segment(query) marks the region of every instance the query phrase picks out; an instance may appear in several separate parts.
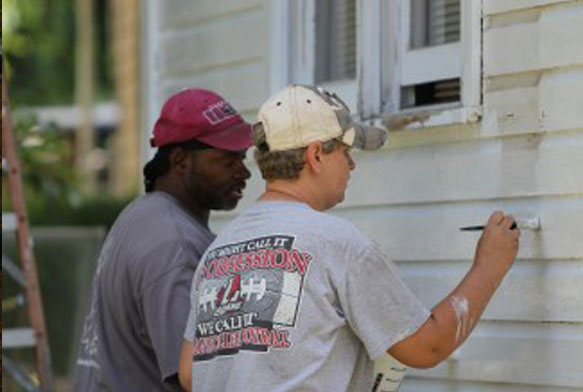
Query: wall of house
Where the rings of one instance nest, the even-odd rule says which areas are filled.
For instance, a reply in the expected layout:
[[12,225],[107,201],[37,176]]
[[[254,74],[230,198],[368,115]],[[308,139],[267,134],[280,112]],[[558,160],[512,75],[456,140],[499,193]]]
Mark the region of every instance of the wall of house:
[[[478,234],[460,232],[457,227],[484,222],[494,209],[503,209],[521,218],[540,217],[541,231],[523,231],[517,261],[470,338],[448,361],[431,370],[412,371],[403,385],[402,391],[570,391],[583,389],[583,141],[583,27],[583,2],[579,0],[483,0],[483,104],[480,122],[391,132],[389,145],[375,153],[354,153],[357,165],[344,203],[332,212],[353,221],[371,235],[393,256],[409,285],[427,306],[433,306],[457,284],[470,266]],[[269,6],[267,1],[237,0],[215,2],[178,0],[163,2],[149,1],[147,19],[151,28],[146,37],[151,50],[144,62],[148,92],[144,105],[151,110],[146,122],[152,124],[166,95],[190,85],[212,88],[226,96],[250,121],[270,90]],[[213,227],[219,229],[236,213],[256,199],[263,186],[252,160],[248,159],[254,173],[244,201],[236,212],[214,214]]]

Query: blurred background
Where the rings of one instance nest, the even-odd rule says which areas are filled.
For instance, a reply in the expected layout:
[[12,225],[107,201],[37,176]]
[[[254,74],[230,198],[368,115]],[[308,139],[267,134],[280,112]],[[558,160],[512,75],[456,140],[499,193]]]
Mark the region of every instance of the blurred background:
[[[28,209],[51,351],[56,390],[67,390],[76,352],[76,344],[89,295],[92,277],[98,252],[107,230],[123,207],[137,194],[140,171],[139,140],[127,140],[137,136],[137,74],[131,64],[116,58],[114,48],[124,51],[137,62],[137,2],[109,2],[105,0],[80,1],[70,0],[2,0],[2,35],[3,75],[7,81],[12,119],[22,170],[25,198]],[[3,301],[2,328],[18,327],[28,323],[26,308]],[[3,214],[2,246],[4,267],[6,257],[18,262],[15,233],[5,229]],[[4,272],[2,282],[2,299],[22,299],[23,289]],[[33,350],[5,350],[3,354],[33,369]],[[12,210],[5,173],[3,169],[2,206],[3,213]],[[2,390],[19,390],[3,369]]]

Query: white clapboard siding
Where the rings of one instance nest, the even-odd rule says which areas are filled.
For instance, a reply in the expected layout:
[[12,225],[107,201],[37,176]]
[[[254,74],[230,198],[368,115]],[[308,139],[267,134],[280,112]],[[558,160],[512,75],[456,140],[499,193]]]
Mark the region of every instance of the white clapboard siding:
[[222,18],[229,19],[233,16],[247,11],[262,7],[265,1],[259,0],[231,0],[209,1],[204,0],[200,1],[186,0],[172,0],[170,1],[164,1],[161,10],[161,26],[162,30],[171,30],[185,26],[190,26],[211,21]]
[[217,69],[261,59],[264,47],[257,45],[265,34],[263,20],[264,14],[262,9],[255,9],[215,22],[181,29],[163,34],[161,48],[161,74],[171,76],[200,73],[206,71],[212,71]]
[[535,134],[526,138],[491,139],[480,143],[472,142],[445,144],[371,153],[354,153],[357,168],[352,174],[344,207],[373,206],[416,203],[449,202],[482,199],[493,199],[548,195],[583,194],[582,170],[583,166],[583,131],[551,135]]
[[572,1],[560,6],[546,8],[540,11],[540,16],[530,23],[517,23],[501,27],[486,28],[484,32],[484,73],[487,77],[491,76],[579,64],[583,64],[583,52],[580,39],[583,35],[583,4],[579,1]]
[[[417,378],[470,380],[531,385],[579,388],[583,387],[583,324],[556,323],[542,324],[518,322],[480,322],[469,339],[451,358],[433,369],[420,371],[412,370],[409,375]],[[490,390],[500,391],[491,385]],[[466,391],[463,387],[455,390]]]
[[483,11],[485,15],[489,15],[526,9],[531,9],[537,7],[552,5],[569,2],[574,0],[483,0]]
[[534,72],[526,74],[521,77],[506,77],[490,78],[486,86],[484,97],[485,106],[482,133],[484,137],[499,135],[515,135],[541,131],[549,132],[582,128],[581,115],[583,111],[583,99],[576,99],[583,90],[583,64],[577,66],[556,69],[543,72]]
[[[210,70],[198,74],[185,77],[172,77],[166,78],[162,84],[162,96],[167,97],[172,93],[186,87],[196,86],[202,88],[207,88],[218,92],[232,103],[237,110],[243,112],[257,110],[262,100],[261,97],[268,93],[268,83],[265,78],[265,64],[261,61],[257,61],[239,65]],[[253,121],[255,111],[248,120]]]
[[539,217],[541,221],[541,229],[537,231],[524,230],[521,239],[521,246],[518,257],[526,259],[583,259],[583,241],[581,241],[581,229],[583,225],[583,199],[579,197],[568,197],[564,198],[544,198],[491,201],[481,201],[461,203],[370,207],[366,208],[335,209],[334,213],[355,223],[382,245],[397,261],[439,260],[444,261],[470,259],[473,255],[477,233],[460,232],[458,228],[462,226],[485,223],[492,211],[502,209],[520,218]]
[[[489,320],[516,320],[538,322],[564,322],[583,323],[583,309],[577,295],[583,285],[583,263],[579,260],[527,260],[519,259],[515,263],[491,301],[482,318]],[[406,262],[398,263],[399,268],[407,284],[427,307],[433,307],[456,287],[471,267],[471,261],[437,262],[433,261],[423,262]],[[469,240],[475,245],[475,237]]]

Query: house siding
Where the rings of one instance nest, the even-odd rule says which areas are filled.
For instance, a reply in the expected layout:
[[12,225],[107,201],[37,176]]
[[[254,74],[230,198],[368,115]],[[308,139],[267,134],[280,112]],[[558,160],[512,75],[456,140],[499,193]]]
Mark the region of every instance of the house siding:
[[[583,43],[583,1],[515,0],[483,0],[482,117],[479,122],[390,132],[389,144],[378,152],[354,154],[357,165],[344,202],[331,212],[352,221],[377,240],[398,264],[407,283],[427,306],[432,307],[457,285],[470,266],[479,234],[459,232],[458,227],[484,222],[492,211],[500,208],[521,218],[539,217],[541,225],[540,231],[523,231],[517,261],[493,299],[471,337],[450,359],[431,370],[411,370],[401,391],[570,391],[583,389],[583,175]],[[152,97],[160,106],[166,96],[184,86],[194,85],[218,90],[251,120],[261,102],[269,95],[269,2],[253,1],[188,2],[184,0],[164,2],[159,14],[159,39],[154,47],[160,53],[159,66],[154,73],[157,84]],[[217,230],[258,197],[264,185],[251,158],[247,159],[253,173],[244,200],[235,212],[214,214],[212,225]]]

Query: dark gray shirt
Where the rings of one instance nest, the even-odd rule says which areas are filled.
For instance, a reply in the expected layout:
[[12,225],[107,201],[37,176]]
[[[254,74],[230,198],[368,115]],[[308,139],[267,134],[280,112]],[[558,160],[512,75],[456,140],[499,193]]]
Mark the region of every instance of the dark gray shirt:
[[163,192],[154,192],[143,196],[130,204],[120,215],[108,235],[100,255],[93,285],[93,294],[90,309],[85,321],[77,363],[74,390],[79,391],[149,391],[177,389],[177,374],[182,340],[182,336],[189,310],[189,291],[193,275],[199,259],[214,237],[212,233],[191,216],[176,199]]

